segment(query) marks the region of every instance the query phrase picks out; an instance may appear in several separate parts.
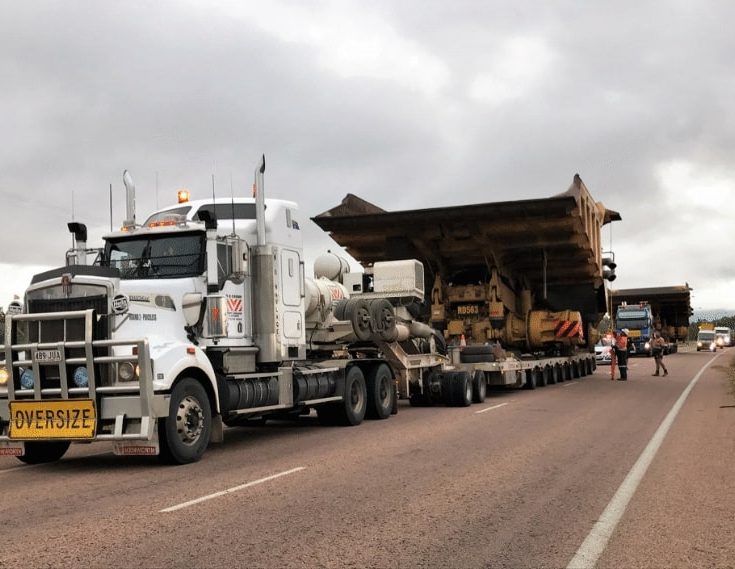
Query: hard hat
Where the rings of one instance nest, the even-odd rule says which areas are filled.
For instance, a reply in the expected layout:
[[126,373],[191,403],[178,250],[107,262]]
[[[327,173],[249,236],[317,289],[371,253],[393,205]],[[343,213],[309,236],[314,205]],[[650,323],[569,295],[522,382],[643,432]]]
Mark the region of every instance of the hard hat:
[[623,328],[621,332],[626,335],[628,335],[629,331],[627,328]]

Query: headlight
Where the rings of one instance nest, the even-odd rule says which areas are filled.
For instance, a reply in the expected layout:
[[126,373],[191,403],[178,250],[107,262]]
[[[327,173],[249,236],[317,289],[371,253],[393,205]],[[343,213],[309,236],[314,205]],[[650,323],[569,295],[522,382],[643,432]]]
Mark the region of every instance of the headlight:
[[647,352],[651,347],[651,346],[650,342],[646,342],[644,346],[644,348]]
[[123,382],[132,381],[136,379],[136,370],[131,362],[123,362],[118,365],[118,380]]
[[22,388],[27,389],[33,389],[35,381],[34,375],[32,369],[24,369],[21,374],[20,379],[20,383]]
[[7,385],[9,376],[7,369],[4,366],[0,366],[0,386],[3,386]]
[[73,380],[74,384],[78,387],[89,387],[89,382],[88,371],[86,367],[80,366],[75,369],[73,373]]
[[702,342],[700,341],[697,342],[697,347],[702,347]]

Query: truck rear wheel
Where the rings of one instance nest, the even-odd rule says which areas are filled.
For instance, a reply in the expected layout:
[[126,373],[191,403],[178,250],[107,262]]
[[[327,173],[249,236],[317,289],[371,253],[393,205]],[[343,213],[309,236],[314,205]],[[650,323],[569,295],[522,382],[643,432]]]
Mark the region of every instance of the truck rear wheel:
[[17,457],[20,461],[29,464],[40,464],[58,461],[65,453],[68,449],[70,445],[70,441],[59,441],[47,442],[34,441],[25,443],[25,455]]
[[385,419],[389,417],[394,406],[395,392],[393,388],[392,374],[389,367],[382,363],[369,369],[366,379],[367,397],[367,402],[366,417],[369,419]]
[[167,463],[184,464],[198,461],[206,450],[209,442],[212,426],[212,418],[209,398],[203,386],[193,378],[183,378],[174,388],[171,395],[169,415],[165,418],[159,420],[160,458]]
[[445,403],[450,406],[459,406],[464,407],[469,406],[472,402],[473,390],[472,381],[468,372],[445,372],[442,381],[442,387]]
[[484,372],[477,370],[474,374],[472,383],[473,389],[473,394],[472,401],[475,403],[481,403],[485,401],[486,397],[487,389],[487,385]]
[[359,425],[364,419],[367,407],[367,391],[364,375],[360,368],[356,366],[352,366],[347,370],[345,380],[345,391],[343,401],[336,404],[336,408],[335,419],[338,424],[344,426],[352,426]]

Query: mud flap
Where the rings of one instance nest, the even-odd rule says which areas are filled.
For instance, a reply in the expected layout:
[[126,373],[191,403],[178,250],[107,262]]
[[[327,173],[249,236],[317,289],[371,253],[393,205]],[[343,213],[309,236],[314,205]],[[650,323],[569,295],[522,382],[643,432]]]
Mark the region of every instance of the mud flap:
[[23,456],[25,453],[25,445],[23,441],[4,441],[0,443],[0,456]]
[[113,451],[115,455],[132,456],[155,456],[159,454],[160,450],[158,440],[146,441],[113,441]]

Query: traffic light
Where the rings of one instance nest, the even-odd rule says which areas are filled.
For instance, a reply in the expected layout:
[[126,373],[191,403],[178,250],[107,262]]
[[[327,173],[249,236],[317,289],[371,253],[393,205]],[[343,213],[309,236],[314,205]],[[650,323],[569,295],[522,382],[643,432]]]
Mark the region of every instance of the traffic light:
[[616,279],[615,270],[617,266],[614,260],[614,253],[603,255],[602,260],[602,273],[603,279],[607,280],[611,282]]

